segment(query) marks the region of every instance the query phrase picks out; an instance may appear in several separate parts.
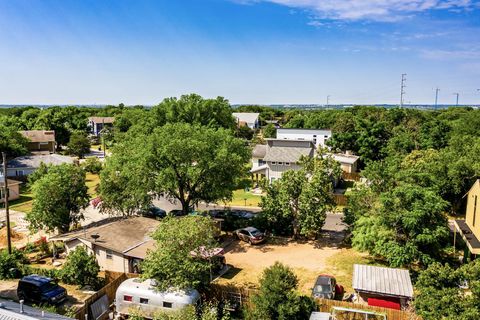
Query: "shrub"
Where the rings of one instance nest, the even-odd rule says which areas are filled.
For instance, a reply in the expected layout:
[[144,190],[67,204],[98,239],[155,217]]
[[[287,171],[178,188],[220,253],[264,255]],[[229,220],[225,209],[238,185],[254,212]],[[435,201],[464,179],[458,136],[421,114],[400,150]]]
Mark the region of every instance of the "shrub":
[[0,280],[3,280],[17,278],[21,276],[21,271],[24,264],[29,263],[24,253],[16,249],[13,249],[12,254],[9,254],[7,250],[3,249],[4,250],[0,250]]
[[315,304],[313,300],[306,296],[299,296],[296,292],[298,284],[298,280],[296,276],[290,268],[278,262],[266,269],[265,269],[260,280],[260,292],[252,298],[253,307],[247,310],[246,315],[246,319],[259,319],[272,320],[277,319],[281,320],[308,319],[310,314],[315,308]]
[[101,161],[96,157],[88,157],[82,165],[83,169],[87,172],[94,174],[99,174],[103,167]]
[[82,286],[89,285],[94,286],[98,286],[98,272],[101,270],[94,256],[89,254],[82,246],[77,246],[67,257],[66,261],[62,269],[61,273],[61,277],[62,281],[68,284],[74,284]]

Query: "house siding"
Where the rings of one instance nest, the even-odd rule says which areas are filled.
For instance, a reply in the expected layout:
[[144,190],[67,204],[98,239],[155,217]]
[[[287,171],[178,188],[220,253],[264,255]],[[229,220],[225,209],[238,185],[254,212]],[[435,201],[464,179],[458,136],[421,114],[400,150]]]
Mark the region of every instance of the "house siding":
[[467,195],[466,219],[467,226],[468,225],[475,236],[480,240],[480,180],[477,180],[470,190]]

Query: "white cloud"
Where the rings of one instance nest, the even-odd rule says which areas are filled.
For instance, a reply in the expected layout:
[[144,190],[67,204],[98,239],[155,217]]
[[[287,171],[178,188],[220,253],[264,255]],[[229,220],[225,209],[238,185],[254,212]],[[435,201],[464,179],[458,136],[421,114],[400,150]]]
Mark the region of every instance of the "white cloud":
[[233,0],[244,4],[249,4],[261,2],[268,2],[295,8],[311,10],[318,16],[318,19],[349,20],[396,21],[403,19],[417,13],[423,12],[429,10],[466,10],[472,8],[477,5],[470,0]]

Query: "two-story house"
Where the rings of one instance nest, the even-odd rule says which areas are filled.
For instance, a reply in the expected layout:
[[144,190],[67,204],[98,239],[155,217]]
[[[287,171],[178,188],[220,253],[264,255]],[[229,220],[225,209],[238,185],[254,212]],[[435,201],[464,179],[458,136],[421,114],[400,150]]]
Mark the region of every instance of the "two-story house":
[[55,153],[56,144],[55,137],[55,131],[51,130],[29,130],[27,131],[19,131],[23,136],[29,140],[27,147],[28,151],[33,152],[44,152]]
[[320,147],[326,147],[326,141],[332,137],[332,131],[327,129],[308,129],[282,128],[278,128],[276,134],[277,139],[294,140],[301,140],[312,141],[316,149]]
[[257,129],[259,126],[259,113],[232,113],[232,115],[236,120],[238,128],[239,127],[243,126],[247,126],[251,129]]
[[254,179],[258,181],[259,179],[265,177],[270,183],[280,178],[285,171],[290,170],[298,170],[302,167],[299,163],[302,157],[313,157],[315,153],[315,146],[312,141],[303,140],[266,139],[267,145],[256,145],[252,153],[252,168],[250,172],[254,175]]
[[92,134],[96,136],[100,136],[101,130],[106,127],[110,127],[112,126],[115,119],[114,117],[89,117],[88,122],[88,127],[89,127]]
[[466,212],[466,216],[464,220],[454,220],[455,228],[455,232],[459,232],[466,244],[469,252],[464,256],[467,258],[475,258],[480,252],[480,179],[477,179],[471,188],[465,196],[467,199]]

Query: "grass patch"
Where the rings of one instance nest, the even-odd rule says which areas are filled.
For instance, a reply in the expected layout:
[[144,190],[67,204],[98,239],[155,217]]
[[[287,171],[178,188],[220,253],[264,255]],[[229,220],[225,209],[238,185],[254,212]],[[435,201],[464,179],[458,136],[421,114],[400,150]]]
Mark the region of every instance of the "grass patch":
[[9,207],[13,210],[22,212],[26,213],[30,213],[32,209],[33,199],[32,192],[31,194],[30,188],[23,184],[20,189],[20,198],[15,200],[9,201]]
[[224,204],[227,206],[247,206],[258,207],[262,196],[260,195],[254,194],[250,192],[243,189],[239,189],[234,191],[232,201]]
[[98,197],[97,188],[100,182],[100,178],[98,174],[87,173],[86,176],[86,185],[88,188],[88,193],[91,199]]

